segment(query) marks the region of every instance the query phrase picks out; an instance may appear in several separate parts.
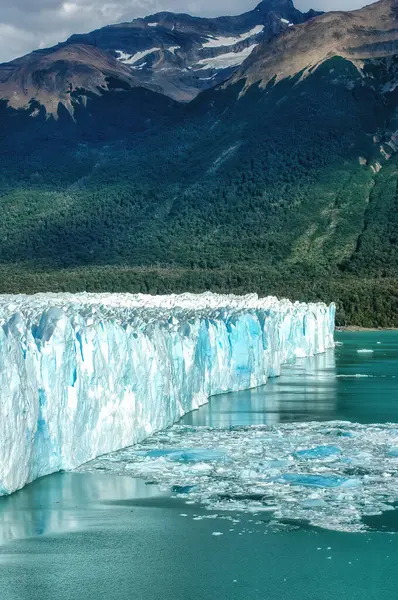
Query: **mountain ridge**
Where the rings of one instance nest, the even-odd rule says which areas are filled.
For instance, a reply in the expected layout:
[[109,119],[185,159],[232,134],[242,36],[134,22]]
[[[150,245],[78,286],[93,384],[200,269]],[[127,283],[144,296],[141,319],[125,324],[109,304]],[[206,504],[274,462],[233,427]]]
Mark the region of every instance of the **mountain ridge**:
[[101,90],[108,89],[107,77],[119,80],[121,88],[123,83],[130,87],[137,87],[141,84],[134,78],[134,74],[124,65],[119,63],[111,56],[93,46],[78,44],[56,47],[48,51],[40,50],[6,64],[0,67],[0,98],[8,98],[10,105],[16,108],[25,108],[33,100],[44,106],[49,114],[57,113],[59,103],[63,104],[69,111],[73,112],[71,94],[78,89],[84,89],[84,97],[87,92],[99,94]]
[[[305,74],[317,67],[332,56],[340,56],[351,62],[360,69],[364,66],[363,60],[397,55],[398,49],[398,0],[381,0],[363,8],[352,11],[337,11],[326,13],[308,21],[299,27],[290,30],[266,44],[259,44],[252,55],[230,79],[227,84],[232,84],[242,79],[246,79],[246,87],[258,82],[263,88],[272,80],[276,82],[282,78],[293,77],[300,73]],[[390,26],[395,23],[395,28]]]
[[[159,13],[125,23],[110,25],[87,34],[76,34],[54,47],[37,51],[0,66],[0,98],[7,99],[10,105],[17,108],[25,107],[33,99],[44,105],[50,114],[56,114],[58,103],[62,103],[73,113],[72,101],[67,91],[80,89],[97,93],[99,88],[107,89],[106,77],[109,76],[133,87],[141,86],[166,95],[178,101],[189,101],[201,91],[225,80],[246,59],[261,40],[268,40],[286,30],[290,24],[302,22],[318,13],[302,13],[294,7],[292,0],[263,0],[255,9],[241,15],[211,19],[167,12]],[[81,68],[85,59],[87,63],[85,74]],[[77,48],[82,48],[82,57],[78,56]]]

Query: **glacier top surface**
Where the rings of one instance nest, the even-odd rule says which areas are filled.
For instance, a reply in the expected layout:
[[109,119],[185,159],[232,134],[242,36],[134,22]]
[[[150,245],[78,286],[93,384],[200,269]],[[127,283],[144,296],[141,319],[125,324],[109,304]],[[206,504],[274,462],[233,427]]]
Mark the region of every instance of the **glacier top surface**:
[[33,295],[0,295],[0,324],[8,320],[10,316],[19,313],[30,319],[34,319],[50,308],[58,308],[70,317],[77,314],[87,317],[98,318],[113,318],[119,321],[130,320],[132,315],[138,315],[146,320],[151,320],[155,317],[170,316],[170,312],[176,316],[199,316],[205,314],[214,317],[221,316],[220,311],[230,313],[261,310],[286,313],[300,311],[308,311],[327,310],[327,306],[323,304],[306,304],[277,298],[272,296],[261,298],[256,294],[251,294],[243,296],[231,295],[224,295],[208,292],[201,294],[162,295],[156,296],[139,294],[117,293],[82,293],[78,294],[64,293],[44,293]]

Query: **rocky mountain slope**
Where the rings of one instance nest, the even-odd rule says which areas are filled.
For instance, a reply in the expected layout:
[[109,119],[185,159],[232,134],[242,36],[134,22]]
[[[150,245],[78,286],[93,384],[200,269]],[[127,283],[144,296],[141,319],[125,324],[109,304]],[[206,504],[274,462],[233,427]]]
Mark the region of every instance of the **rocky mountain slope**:
[[[74,111],[60,110],[56,121],[35,101],[26,112],[11,107],[5,100],[0,106],[0,200],[3,218],[0,224],[0,291],[70,290],[163,292],[210,289],[220,291],[275,293],[307,300],[338,300],[339,322],[373,326],[398,325],[398,85],[398,56],[395,52],[397,0],[384,0],[360,11],[319,16],[287,30],[279,36],[260,43],[243,65],[225,82],[202,92],[190,103],[178,103],[158,92],[135,86],[127,67],[99,93],[76,88],[71,94]],[[109,50],[94,48],[116,62]]]
[[122,82],[122,87],[139,85],[148,89],[155,90],[179,101],[189,101],[201,91],[226,80],[260,43],[268,40],[316,15],[314,11],[304,14],[294,8],[292,0],[263,0],[254,10],[238,16],[209,19],[193,17],[185,14],[161,13],[127,23],[109,26],[87,34],[73,36],[64,43],[52,48],[35,52],[6,64],[0,65],[0,98],[7,99],[12,107],[25,107],[33,98],[44,105],[49,113],[56,114],[59,102],[71,109],[71,91],[82,90],[82,101],[85,102],[84,91],[97,92],[108,88],[109,79]]
[[310,20],[299,27],[290,28],[278,38],[274,38],[269,44],[260,44],[241,68],[237,70],[231,79],[231,83],[245,78],[247,86],[257,82],[264,87],[272,80],[276,82],[283,78],[295,76],[300,73],[305,76],[311,73],[321,64],[332,57],[339,56],[354,64],[359,70],[363,70],[368,60],[395,56],[398,52],[398,4],[393,0],[381,0],[360,10],[348,12],[331,12]]
[[314,11],[304,14],[294,7],[292,0],[263,0],[253,11],[237,16],[211,19],[193,17],[188,15],[163,12],[127,23],[103,28],[86,35],[72,36],[67,43],[86,43],[93,44],[111,53],[121,62],[129,66],[144,85],[150,84],[158,86],[163,93],[177,100],[189,101],[201,91],[225,80],[247,58],[260,42],[265,42],[316,15]]
[[15,108],[27,108],[32,100],[45,107],[48,114],[56,114],[60,103],[72,111],[72,93],[77,90],[81,90],[80,98],[83,103],[89,92],[96,93],[107,89],[112,81],[121,89],[141,86],[130,69],[110,55],[94,46],[75,43],[77,44],[63,45],[44,51],[37,51],[4,65],[0,65],[0,98],[8,100],[9,105]]

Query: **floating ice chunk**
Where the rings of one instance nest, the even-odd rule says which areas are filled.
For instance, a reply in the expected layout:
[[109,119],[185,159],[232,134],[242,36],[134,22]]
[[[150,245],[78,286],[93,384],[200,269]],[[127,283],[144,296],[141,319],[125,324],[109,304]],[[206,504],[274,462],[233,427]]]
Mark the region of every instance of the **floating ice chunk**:
[[[342,531],[361,531],[366,528],[362,517],[393,509],[392,503],[398,502],[398,493],[395,474],[396,470],[398,431],[396,425],[362,425],[340,422],[327,423],[297,423],[268,426],[212,428],[175,425],[165,433],[156,434],[138,446],[139,451],[149,444],[175,451],[179,443],[182,451],[187,448],[205,448],[219,453],[221,447],[225,457],[222,461],[192,462],[173,460],[168,457],[152,458],[137,453],[137,447],[129,448],[97,459],[81,467],[80,471],[101,471],[153,480],[166,487],[178,486],[173,493],[186,492],[184,497],[215,511],[229,511],[273,515],[273,519],[306,521],[316,526]],[[312,452],[311,458],[304,458],[295,455],[299,448]],[[338,445],[333,446],[329,440],[338,438]]]
[[314,460],[315,459],[321,459],[325,458],[334,457],[341,454],[341,450],[334,446],[320,446],[310,449],[300,450],[294,453],[294,456],[297,458]]
[[216,450],[198,449],[190,449],[188,450],[183,450],[179,456],[172,455],[172,460],[178,460],[184,462],[206,462],[219,461],[225,459],[225,453]]
[[361,349],[356,351],[358,352],[356,353],[361,354],[370,354],[374,352],[374,350],[370,349]]
[[320,499],[307,499],[302,502],[303,507],[306,508],[310,509],[317,508],[323,508],[327,507],[327,501],[322,499],[318,498]]
[[361,484],[358,479],[352,479],[331,475],[323,475],[301,474],[289,473],[281,476],[278,480],[278,482],[285,483],[291,485],[319,488],[350,487],[355,487]]
[[150,458],[158,458],[163,457],[173,461],[176,461],[189,463],[219,461],[225,459],[225,453],[220,451],[197,448],[199,449],[191,448],[193,449],[153,449],[145,451],[136,451],[137,456],[144,456]]
[[178,494],[187,494],[192,491],[195,487],[194,485],[173,485],[171,489],[172,492]]
[[136,452],[137,456],[143,456],[151,458],[155,458],[166,457],[176,455],[178,456],[181,452],[180,450],[174,449],[150,449],[152,450],[142,451],[138,451]]

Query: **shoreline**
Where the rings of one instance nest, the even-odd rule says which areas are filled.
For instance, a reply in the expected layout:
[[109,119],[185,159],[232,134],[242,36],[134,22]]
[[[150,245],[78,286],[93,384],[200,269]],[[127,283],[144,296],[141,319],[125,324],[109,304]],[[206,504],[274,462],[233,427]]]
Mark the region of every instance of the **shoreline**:
[[391,327],[389,328],[382,328],[384,327],[376,328],[369,327],[353,326],[336,326],[335,331],[338,332],[373,332],[394,331],[398,331],[398,328]]

